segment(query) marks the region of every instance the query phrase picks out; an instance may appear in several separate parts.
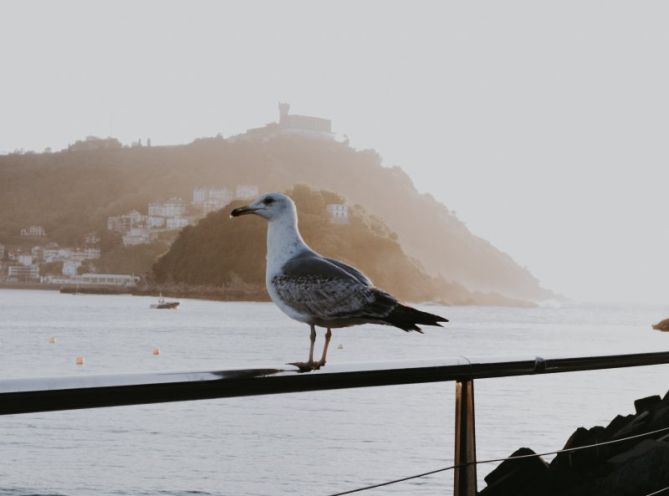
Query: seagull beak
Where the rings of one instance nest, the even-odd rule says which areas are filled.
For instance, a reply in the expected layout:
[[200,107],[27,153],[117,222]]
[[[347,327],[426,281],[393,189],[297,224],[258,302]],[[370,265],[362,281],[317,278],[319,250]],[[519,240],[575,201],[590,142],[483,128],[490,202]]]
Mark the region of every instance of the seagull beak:
[[243,206],[245,207],[240,207],[235,209],[231,211],[230,216],[232,217],[236,217],[255,213],[260,208],[253,208],[249,206]]

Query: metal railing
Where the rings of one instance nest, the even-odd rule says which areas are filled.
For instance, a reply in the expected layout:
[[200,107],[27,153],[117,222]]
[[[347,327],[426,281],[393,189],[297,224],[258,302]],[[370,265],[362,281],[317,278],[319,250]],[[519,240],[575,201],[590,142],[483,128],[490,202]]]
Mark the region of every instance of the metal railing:
[[276,368],[170,373],[161,373],[33,379],[0,380],[0,415],[118,406],[311,391],[452,381],[456,384],[455,409],[455,464],[454,489],[455,496],[474,496],[476,492],[476,458],[474,380],[478,379],[546,374],[664,364],[669,364],[669,352],[618,355],[558,358],[540,358],[498,361],[469,359],[462,357],[441,361],[356,365],[335,365],[319,371],[304,373]]

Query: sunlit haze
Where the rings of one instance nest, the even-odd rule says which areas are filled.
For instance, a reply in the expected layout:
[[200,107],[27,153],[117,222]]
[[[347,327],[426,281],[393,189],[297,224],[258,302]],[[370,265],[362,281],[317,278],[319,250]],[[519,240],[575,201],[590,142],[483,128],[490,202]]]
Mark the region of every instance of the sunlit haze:
[[669,69],[666,63],[669,5],[662,2],[395,2],[377,1],[355,2],[170,2],[12,1],[0,4],[0,40],[1,78],[0,151],[60,149],[88,135],[115,136],[124,143],[150,138],[154,145],[185,143],[221,132],[225,138],[278,119],[277,102],[290,102],[295,113],[332,118],[334,132],[349,136],[352,147],[377,149],[387,165],[401,165],[419,188],[446,204],[476,234],[490,241],[532,271],[545,287],[575,299],[667,302],[669,234],[666,224],[669,153]]

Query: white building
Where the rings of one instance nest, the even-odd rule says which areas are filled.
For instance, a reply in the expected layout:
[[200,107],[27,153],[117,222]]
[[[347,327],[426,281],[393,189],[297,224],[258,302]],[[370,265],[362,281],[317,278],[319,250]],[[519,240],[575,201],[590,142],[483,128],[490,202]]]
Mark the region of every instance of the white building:
[[169,230],[176,230],[181,229],[189,224],[189,220],[185,218],[181,217],[171,217],[166,219],[166,228]]
[[56,246],[49,246],[45,247],[42,251],[42,257],[45,262],[53,262],[58,260],[59,256],[59,249],[56,244]]
[[224,207],[228,204],[235,198],[235,194],[226,188],[197,188],[193,190],[193,205],[200,207],[202,211],[202,215],[206,215],[211,212],[218,210]]
[[223,203],[217,200],[213,199],[209,199],[201,204],[202,214],[205,216],[214,211],[216,211],[224,207],[228,203]]
[[101,249],[92,247],[88,247],[83,250],[83,253],[84,259],[90,260],[99,259],[101,255]]
[[42,246],[36,245],[31,248],[31,253],[35,260],[42,260],[43,258],[43,252],[44,248]]
[[165,217],[149,215],[147,223],[148,223],[148,227],[152,229],[156,229],[163,228],[165,225]]
[[81,263],[80,261],[71,260],[67,260],[63,262],[62,273],[63,275],[71,277],[77,275],[78,268],[80,267]]
[[17,261],[20,265],[25,266],[31,266],[33,263],[33,256],[31,255],[23,254],[19,254],[16,258]]
[[258,196],[259,192],[258,187],[254,185],[237,185],[235,192],[235,199],[245,199],[254,198]]
[[91,232],[91,233],[86,234],[84,238],[84,243],[87,245],[94,245],[100,243],[101,239],[95,232]]
[[152,238],[151,234],[148,229],[144,228],[137,227],[129,230],[123,237],[123,242],[124,246],[134,246],[143,244],[147,244],[151,242]]
[[184,215],[186,210],[185,202],[180,198],[175,197],[163,203],[156,202],[149,204],[148,213],[149,217],[179,217]]
[[139,276],[120,274],[108,274],[86,273],[77,278],[77,282],[82,284],[130,287],[135,286],[140,280]]
[[192,203],[195,205],[199,205],[205,202],[208,198],[209,190],[205,188],[197,188],[193,189],[193,196]]
[[208,201],[212,200],[222,202],[224,206],[235,198],[232,192],[226,188],[195,188],[193,191],[193,199],[192,203],[195,205],[201,205]]
[[107,230],[117,232],[121,234],[125,234],[132,229],[139,227],[146,223],[146,216],[135,210],[134,210],[129,213],[124,215],[109,217],[107,221]]
[[39,279],[39,267],[36,265],[31,265],[27,266],[21,265],[12,265],[8,267],[8,280],[11,282],[19,282],[34,281]]
[[345,204],[336,203],[338,204],[327,204],[326,208],[329,215],[329,219],[331,223],[340,224],[344,224],[348,223],[348,206]]
[[45,237],[46,233],[45,229],[41,226],[34,225],[20,229],[20,235],[24,237]]

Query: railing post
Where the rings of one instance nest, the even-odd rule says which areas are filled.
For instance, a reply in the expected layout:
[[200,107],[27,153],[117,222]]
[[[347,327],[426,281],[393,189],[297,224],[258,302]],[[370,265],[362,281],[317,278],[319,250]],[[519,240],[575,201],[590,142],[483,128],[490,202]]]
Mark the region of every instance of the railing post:
[[472,462],[476,462],[475,418],[474,395],[474,383],[472,379],[456,381],[455,441],[455,454],[454,463],[458,465],[468,463],[472,464],[465,467],[456,468],[454,472],[454,496],[475,496],[477,491],[477,474],[476,465]]

